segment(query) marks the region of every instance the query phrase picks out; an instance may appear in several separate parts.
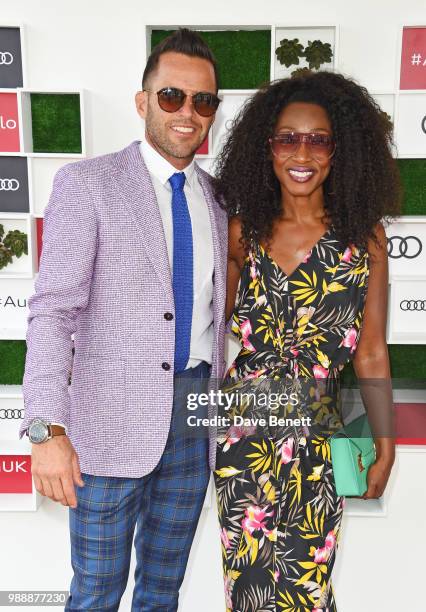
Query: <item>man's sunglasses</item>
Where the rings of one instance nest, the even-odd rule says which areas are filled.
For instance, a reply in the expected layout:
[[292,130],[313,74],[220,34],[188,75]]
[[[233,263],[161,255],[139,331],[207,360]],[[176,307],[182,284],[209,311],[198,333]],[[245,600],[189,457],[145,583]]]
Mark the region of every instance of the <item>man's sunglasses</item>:
[[[158,104],[163,111],[171,113],[175,112],[182,108],[188,95],[185,92],[178,88],[172,87],[165,87],[156,92],[152,92],[152,90],[144,89],[144,91],[156,93],[158,98]],[[200,116],[209,117],[215,113],[221,101],[216,95],[208,92],[199,92],[191,96],[190,96],[195,110]]]
[[301,142],[306,142],[308,149],[311,156],[318,161],[325,161],[334,155],[336,148],[336,144],[332,136],[327,134],[315,133],[284,132],[275,135],[269,139],[270,146],[273,154],[280,159],[285,159],[295,154]]

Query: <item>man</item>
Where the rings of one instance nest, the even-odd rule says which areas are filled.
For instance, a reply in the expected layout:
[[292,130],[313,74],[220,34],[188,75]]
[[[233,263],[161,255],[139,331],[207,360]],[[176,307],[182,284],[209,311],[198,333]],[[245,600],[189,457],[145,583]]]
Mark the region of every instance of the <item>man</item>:
[[[196,33],[182,28],[154,48],[143,74],[143,90],[136,94],[136,108],[146,125],[144,141],[135,141],[122,151],[66,165],[55,176],[52,194],[45,212],[43,253],[34,295],[29,300],[28,350],[23,388],[26,412],[20,431],[20,438],[28,428],[32,444],[32,471],[37,491],[69,507],[73,577],[65,610],[117,610],[127,582],[134,529],[137,561],[132,611],[177,611],[179,591],[209,479],[209,470],[215,462],[215,438],[180,435],[173,404],[175,390],[181,378],[221,379],[224,366],[224,319],[227,217],[214,199],[210,178],[192,159],[209,132],[219,102],[216,63],[209,49]],[[75,333],[75,348],[70,389],[67,384],[71,363],[71,333]]]

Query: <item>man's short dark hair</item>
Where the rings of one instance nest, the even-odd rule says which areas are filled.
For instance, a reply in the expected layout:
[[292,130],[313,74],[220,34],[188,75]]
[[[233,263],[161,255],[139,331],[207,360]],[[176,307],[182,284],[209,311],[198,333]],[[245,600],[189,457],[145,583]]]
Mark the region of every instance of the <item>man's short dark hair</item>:
[[205,59],[213,65],[217,90],[219,87],[218,72],[216,60],[212,52],[208,46],[198,33],[187,28],[180,28],[174,32],[155,46],[148,59],[142,78],[142,89],[146,84],[149,76],[157,68],[160,56],[164,53],[169,52],[175,52],[184,54],[188,56]]

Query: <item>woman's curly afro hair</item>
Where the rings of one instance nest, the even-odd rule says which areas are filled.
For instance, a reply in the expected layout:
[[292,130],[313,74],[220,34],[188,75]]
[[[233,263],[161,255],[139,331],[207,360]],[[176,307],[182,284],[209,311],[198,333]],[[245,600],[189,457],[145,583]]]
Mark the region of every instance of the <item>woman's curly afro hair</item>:
[[231,131],[217,160],[215,187],[216,193],[231,217],[238,214],[242,224],[242,241],[247,248],[251,236],[267,243],[272,237],[274,220],[282,214],[281,189],[273,170],[268,138],[272,136],[280,112],[291,102],[310,102],[322,106],[327,112],[337,145],[329,175],[323,184],[325,214],[334,225],[338,238],[346,245],[352,243],[366,248],[369,236],[375,240],[374,227],[381,219],[388,220],[400,214],[402,191],[397,163],[392,156],[393,140],[392,123],[365,88],[350,78],[334,72],[318,71],[279,80],[263,86],[247,101],[234,120]]

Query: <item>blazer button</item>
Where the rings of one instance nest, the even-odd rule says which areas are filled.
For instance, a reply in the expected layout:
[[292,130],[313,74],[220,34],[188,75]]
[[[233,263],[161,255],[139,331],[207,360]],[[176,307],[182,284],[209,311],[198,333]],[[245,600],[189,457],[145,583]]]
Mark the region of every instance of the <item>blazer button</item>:
[[170,366],[171,367],[169,363],[167,362],[163,362],[162,364],[162,368],[167,371],[170,370]]
[[169,321],[173,320],[173,318],[174,318],[172,313],[168,312],[167,312],[165,313],[164,314],[164,318]]

